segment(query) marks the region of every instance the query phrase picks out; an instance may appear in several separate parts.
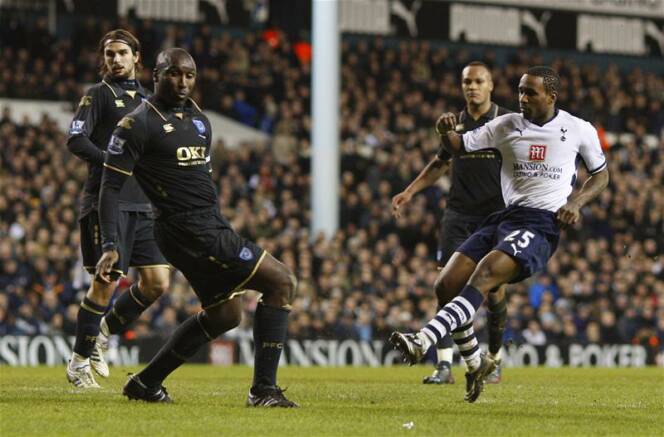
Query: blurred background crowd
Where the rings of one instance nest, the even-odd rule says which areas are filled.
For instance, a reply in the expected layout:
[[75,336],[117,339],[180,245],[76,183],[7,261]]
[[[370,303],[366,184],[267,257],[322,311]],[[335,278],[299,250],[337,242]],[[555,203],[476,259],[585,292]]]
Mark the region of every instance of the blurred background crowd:
[[[601,133],[611,172],[610,187],[583,211],[583,222],[565,232],[546,273],[509,288],[506,341],[534,344],[641,343],[658,350],[664,347],[664,139],[664,78],[642,70],[584,64],[520,50],[505,58],[487,50],[438,46],[432,42],[384,40],[380,38],[344,37],[342,45],[341,143],[341,228],[332,239],[309,235],[310,46],[274,30],[226,34],[210,27],[157,27],[149,21],[116,24],[134,31],[143,44],[142,83],[151,87],[150,70],[156,52],[167,45],[189,48],[200,68],[196,98],[201,105],[272,135],[270,141],[231,149],[225,145],[219,131],[212,161],[222,209],[238,232],[256,242],[294,269],[300,284],[289,327],[291,338],[326,338],[385,339],[394,328],[418,328],[436,312],[432,285],[437,274],[434,258],[439,225],[449,184],[447,176],[413,200],[400,220],[391,216],[391,197],[406,186],[434,155],[439,146],[431,128],[442,111],[460,111],[464,103],[460,88],[460,71],[466,63],[479,58],[492,67],[495,103],[516,109],[516,83],[525,69],[532,64],[551,64],[563,76],[560,107],[594,123]],[[0,334],[74,334],[78,306],[90,280],[79,261],[78,200],[87,167],[67,151],[65,133],[45,114],[40,122],[12,121],[6,109],[0,123]],[[98,81],[96,39],[112,26],[86,22],[61,39],[49,34],[44,20],[30,26],[0,26],[0,97],[78,101],[86,85]],[[174,271],[171,290],[143,315],[126,336],[169,335],[179,323],[200,307],[184,278]],[[246,314],[240,332],[249,328],[257,296],[249,293],[244,299]],[[481,336],[486,336],[484,312],[476,321]],[[604,131],[630,134],[615,136],[609,145]],[[121,282],[120,292],[132,282],[132,275]],[[579,183],[586,177],[582,168]]]

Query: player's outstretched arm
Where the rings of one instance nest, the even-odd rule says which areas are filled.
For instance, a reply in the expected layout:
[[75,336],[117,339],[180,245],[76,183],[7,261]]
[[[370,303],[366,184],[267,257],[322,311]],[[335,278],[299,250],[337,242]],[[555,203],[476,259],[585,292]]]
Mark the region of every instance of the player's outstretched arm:
[[413,196],[422,190],[434,184],[445,172],[449,166],[447,161],[443,160],[438,157],[434,157],[412,182],[408,186],[405,190],[399,193],[392,198],[392,205],[393,215],[398,218],[401,216],[401,212],[400,208],[410,202]]
[[462,153],[464,151],[462,139],[454,130],[457,124],[456,114],[449,112],[440,116],[436,123],[436,130],[441,139],[443,145],[450,154],[455,155]]
[[557,211],[557,218],[563,226],[573,225],[580,219],[580,209],[589,202],[596,197],[607,187],[609,180],[609,173],[607,168],[591,176],[584,184],[580,190],[569,197],[567,203]]

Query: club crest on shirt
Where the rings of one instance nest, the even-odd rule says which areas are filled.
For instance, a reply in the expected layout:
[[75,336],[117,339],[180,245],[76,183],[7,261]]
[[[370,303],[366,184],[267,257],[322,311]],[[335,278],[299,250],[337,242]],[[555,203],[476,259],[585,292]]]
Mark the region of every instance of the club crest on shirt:
[[198,133],[202,135],[205,134],[206,130],[205,124],[202,122],[204,121],[194,118],[193,117],[192,122],[198,132]]
[[79,102],[78,107],[81,107],[90,106],[92,102],[92,96],[85,95],[87,96],[83,96]]
[[119,108],[124,108],[125,106],[124,102],[120,99],[116,99],[115,102],[116,107]]
[[249,261],[253,259],[253,254],[249,248],[245,247],[243,247],[240,252],[239,254],[239,258],[245,261]]
[[532,161],[544,161],[546,156],[546,152],[547,146],[545,145],[530,145],[529,154],[529,160]]
[[169,133],[175,130],[175,128],[169,123],[167,123],[163,125],[163,128],[166,133]]
[[131,117],[128,116],[124,116],[117,124],[117,126],[128,130],[132,129],[135,119]]
[[123,148],[126,141],[126,140],[123,139],[116,136],[117,135],[112,135],[109,142],[107,149],[108,153],[115,155],[119,155],[123,153]]

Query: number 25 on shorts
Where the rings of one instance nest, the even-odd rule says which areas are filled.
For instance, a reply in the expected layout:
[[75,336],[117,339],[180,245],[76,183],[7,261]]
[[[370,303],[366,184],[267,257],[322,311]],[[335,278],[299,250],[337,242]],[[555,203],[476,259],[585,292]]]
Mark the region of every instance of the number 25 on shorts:
[[[536,236],[532,232],[521,230],[517,230],[512,232],[504,238],[504,241],[510,242],[515,256],[522,251],[517,249],[517,246],[521,248],[527,248],[531,241],[531,239]],[[520,235],[521,234],[519,239],[514,244],[515,239]]]

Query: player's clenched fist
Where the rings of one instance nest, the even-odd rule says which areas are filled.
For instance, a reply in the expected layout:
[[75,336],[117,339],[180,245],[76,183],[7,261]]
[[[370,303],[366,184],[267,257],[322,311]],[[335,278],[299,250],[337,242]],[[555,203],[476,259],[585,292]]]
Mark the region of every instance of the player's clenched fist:
[[447,112],[439,117],[436,123],[436,130],[439,135],[445,134],[449,131],[454,130],[457,124],[457,119],[455,114],[451,112]]
[[401,215],[400,208],[404,205],[410,202],[412,198],[412,194],[408,191],[404,191],[392,197],[392,209],[393,215],[398,219]]
[[115,250],[111,250],[109,251],[105,251],[102,256],[99,260],[96,266],[95,278],[103,283],[109,283],[113,282],[110,275],[113,269],[114,264],[119,260],[119,253]]
[[580,217],[580,205],[573,201],[569,201],[557,211],[556,217],[563,227],[566,227],[570,225],[574,225],[578,221]]

